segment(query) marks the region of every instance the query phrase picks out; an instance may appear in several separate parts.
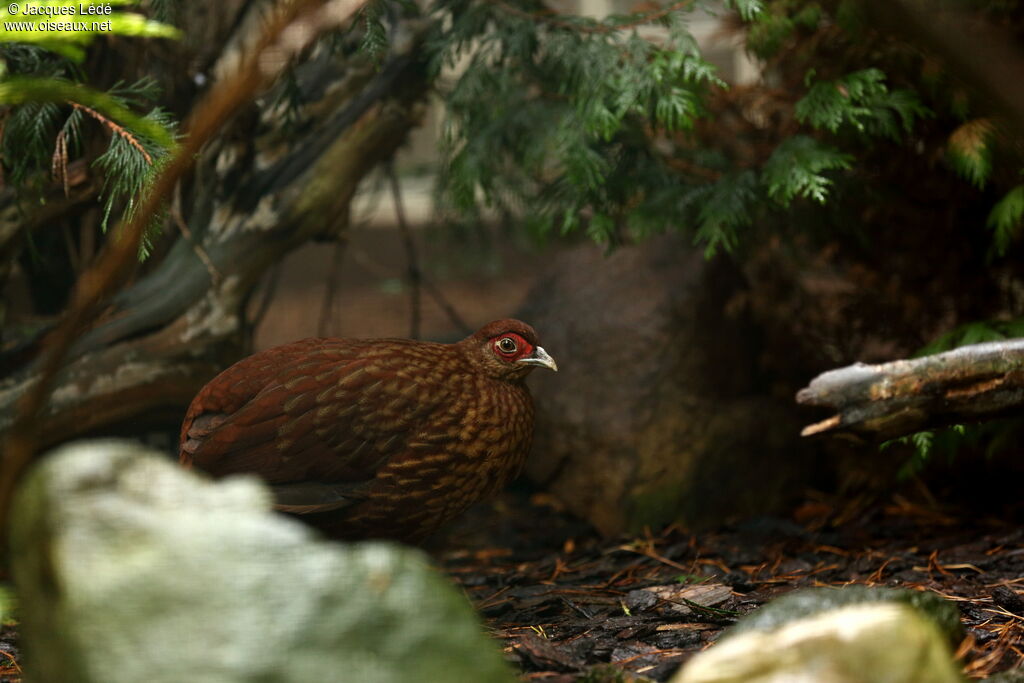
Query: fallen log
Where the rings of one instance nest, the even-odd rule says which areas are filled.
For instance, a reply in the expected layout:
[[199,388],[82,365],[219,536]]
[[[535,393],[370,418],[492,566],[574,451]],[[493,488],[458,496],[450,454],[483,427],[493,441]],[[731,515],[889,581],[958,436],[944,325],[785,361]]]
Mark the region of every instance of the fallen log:
[[798,404],[831,408],[837,414],[802,429],[802,436],[822,434],[846,434],[874,441],[889,439],[927,429],[1021,413],[1024,408],[1024,338],[965,346],[940,354],[873,365],[860,363],[823,373],[798,392],[796,398]]

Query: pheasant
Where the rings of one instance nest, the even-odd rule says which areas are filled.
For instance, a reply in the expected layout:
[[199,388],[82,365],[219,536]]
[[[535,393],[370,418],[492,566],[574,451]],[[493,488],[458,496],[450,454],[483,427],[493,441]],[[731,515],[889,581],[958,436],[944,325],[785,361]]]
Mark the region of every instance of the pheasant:
[[531,446],[534,414],[532,399],[523,380],[537,366],[557,371],[555,360],[539,345],[535,330],[519,320],[493,321],[459,343],[444,344],[398,339],[357,339],[311,338],[266,350],[239,361],[211,380],[191,402],[180,433],[180,463],[218,477],[246,472],[260,476],[272,489],[279,510],[297,515],[331,536],[348,539],[388,538],[416,543],[478,501],[494,494],[520,472]]

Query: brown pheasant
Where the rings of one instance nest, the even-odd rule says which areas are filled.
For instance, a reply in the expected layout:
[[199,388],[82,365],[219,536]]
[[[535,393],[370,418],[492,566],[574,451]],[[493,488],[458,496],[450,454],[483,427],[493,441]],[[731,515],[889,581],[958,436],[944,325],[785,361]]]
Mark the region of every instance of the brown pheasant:
[[492,322],[456,344],[428,343],[402,339],[365,340],[312,338],[272,348],[239,361],[209,382],[193,400],[181,429],[180,462],[217,476],[250,472],[263,478],[273,490],[279,510],[297,514],[332,536],[347,538],[390,538],[415,541],[425,537],[476,501],[493,494],[520,471],[531,445],[534,405],[523,380],[535,366],[558,370],[553,359],[539,345],[534,328],[515,319]]

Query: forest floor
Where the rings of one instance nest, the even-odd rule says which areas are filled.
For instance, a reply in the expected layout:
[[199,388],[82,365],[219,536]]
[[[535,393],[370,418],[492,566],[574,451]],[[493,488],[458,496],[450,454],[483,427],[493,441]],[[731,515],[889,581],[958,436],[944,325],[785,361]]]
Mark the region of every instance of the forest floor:
[[1024,527],[989,519],[961,518],[896,497],[887,503],[849,505],[839,510],[823,498],[802,504],[790,518],[760,518],[696,535],[675,527],[635,537],[604,539],[562,511],[550,496],[513,491],[459,524],[433,552],[437,561],[464,590],[525,681],[551,683],[668,680],[681,664],[713,643],[738,618],[788,591],[803,587],[860,584],[933,591],[958,604],[966,635],[956,654],[966,676],[976,679],[1024,665]]
[[[713,643],[731,623],[774,598],[800,587],[860,584],[933,591],[958,604],[966,635],[956,654],[968,678],[983,678],[997,672],[1024,666],[1024,526],[995,520],[949,514],[896,497],[887,503],[849,504],[841,509],[822,498],[805,502],[789,518],[764,517],[696,534],[675,527],[634,537],[606,539],[561,509],[553,497],[515,487],[494,502],[477,507],[428,548],[437,563],[462,587],[524,681],[551,683],[617,683],[668,680],[681,664]],[[19,683],[21,676],[16,625],[0,627],[0,683]]]

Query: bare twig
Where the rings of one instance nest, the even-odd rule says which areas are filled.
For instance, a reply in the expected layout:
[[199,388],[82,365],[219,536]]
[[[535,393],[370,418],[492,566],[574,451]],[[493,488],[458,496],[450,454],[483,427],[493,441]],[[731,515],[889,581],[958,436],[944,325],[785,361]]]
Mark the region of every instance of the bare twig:
[[218,286],[224,278],[202,245],[194,237],[192,232],[183,217],[181,209],[181,188],[180,184],[175,187],[174,199],[171,204],[170,215],[181,233],[191,246],[193,251],[206,268],[214,287]]
[[325,3],[314,0],[297,0],[276,5],[257,41],[240,61],[230,77],[206,96],[196,108],[185,127],[187,134],[167,165],[157,176],[133,217],[112,234],[94,265],[80,276],[72,293],[68,307],[60,322],[47,338],[45,355],[41,360],[38,379],[20,398],[15,419],[7,435],[0,472],[0,534],[6,534],[12,495],[21,476],[33,459],[38,441],[36,426],[69,349],[89,321],[124,280],[134,264],[145,228],[178,182],[193,165],[202,146],[217,133],[221,126],[278,74],[293,56],[324,30],[351,16],[367,0],[331,0]]
[[331,267],[328,276],[325,293],[322,301],[317,330],[318,336],[324,337],[329,336],[328,326],[332,319],[334,310],[335,298],[339,283],[342,263],[347,244],[347,238],[339,234],[333,250]]
[[[248,330],[253,331],[260,326],[276,294],[283,268],[283,261],[278,261],[271,267],[261,291],[259,301],[254,312],[246,319],[245,324]],[[253,335],[245,334],[246,343],[244,351],[248,354],[253,352],[251,341]]]
[[61,226],[62,233],[68,255],[69,264],[73,273],[77,276],[81,272],[82,266],[79,251],[76,247],[71,233],[71,229],[67,222],[63,222]]
[[439,288],[433,284],[430,280],[424,277],[422,283],[423,288],[427,293],[444,312],[452,323],[465,335],[472,334],[473,331],[452,305],[443,295]]
[[410,338],[415,339],[420,339],[421,317],[421,290],[422,274],[419,264],[418,255],[414,239],[407,221],[403,204],[400,185],[394,167],[393,159],[386,163],[385,170],[390,182],[396,217],[405,249],[407,260],[407,277],[410,288]]

